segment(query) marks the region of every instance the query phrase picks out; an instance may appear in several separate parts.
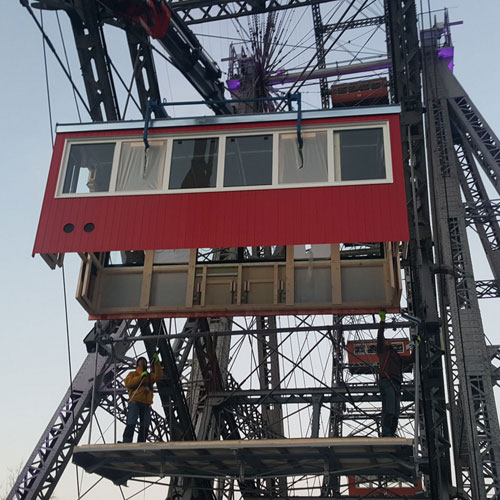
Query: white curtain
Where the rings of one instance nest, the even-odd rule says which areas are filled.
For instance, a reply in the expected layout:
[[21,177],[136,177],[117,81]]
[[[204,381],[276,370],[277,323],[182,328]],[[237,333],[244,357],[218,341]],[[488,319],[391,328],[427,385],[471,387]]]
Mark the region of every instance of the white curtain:
[[162,187],[163,174],[166,151],[166,141],[150,143],[150,147],[145,151],[144,143],[136,142],[126,142],[122,143],[116,186],[116,191],[128,191],[157,190]]
[[281,134],[279,140],[279,184],[292,183],[327,182],[328,178],[327,153],[327,137],[326,132],[309,132],[302,134],[303,142],[303,147],[302,151],[303,159],[303,165],[300,157],[297,138],[297,134]]

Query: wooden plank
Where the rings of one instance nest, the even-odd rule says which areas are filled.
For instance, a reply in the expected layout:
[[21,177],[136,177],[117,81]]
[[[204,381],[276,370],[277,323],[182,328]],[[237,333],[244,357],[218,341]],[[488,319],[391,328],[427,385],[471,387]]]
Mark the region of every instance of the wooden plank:
[[394,273],[395,275],[394,262],[394,256],[393,252],[392,243],[385,243],[385,244],[387,251],[387,258],[386,258],[388,266],[390,279],[390,285],[393,290],[396,286],[395,282],[395,278]]
[[190,309],[193,305],[195,280],[196,272],[196,267],[197,249],[190,249],[189,261],[188,266],[187,286],[186,293],[186,307]]
[[82,290],[82,294],[81,295],[83,299],[87,301],[91,304],[92,302],[88,296],[88,291],[90,283],[90,277],[92,261],[89,253],[86,254],[85,265],[85,270],[83,278]]
[[151,290],[152,275],[153,271],[154,253],[153,249],[145,251],[145,256],[142,277],[142,281],[140,299],[140,309],[147,309],[149,306],[149,302]]
[[384,283],[385,297],[386,301],[392,301],[393,294],[392,291],[392,283],[391,276],[392,266],[390,258],[392,254],[389,249],[391,247],[386,243],[384,244],[385,250],[385,255],[386,257],[383,265]]
[[201,292],[200,305],[202,307],[206,305],[206,297],[207,277],[207,265],[203,265],[202,268]]
[[393,243],[394,247],[394,252],[396,256],[396,269],[395,271],[397,279],[397,289],[394,295],[394,303],[400,303],[402,291],[401,268],[401,259],[399,253],[399,244],[396,242]]
[[294,246],[289,244],[286,248],[286,272],[285,276],[286,282],[286,305],[294,305]]
[[242,298],[243,284],[243,266],[240,262],[238,265],[237,287],[236,293],[237,295],[236,300],[237,298],[236,303],[237,305],[241,305]]
[[340,248],[340,244],[331,244],[331,275],[332,299],[332,303],[336,305],[342,303],[342,286],[341,271]]
[[274,305],[278,304],[279,288],[279,267],[277,263],[276,262],[273,266],[273,303]]

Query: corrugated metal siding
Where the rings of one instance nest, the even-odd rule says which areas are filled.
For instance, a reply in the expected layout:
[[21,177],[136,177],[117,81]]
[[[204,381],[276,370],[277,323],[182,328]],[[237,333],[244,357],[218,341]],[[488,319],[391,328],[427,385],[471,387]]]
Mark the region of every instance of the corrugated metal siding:
[[[259,245],[391,241],[408,241],[408,229],[398,116],[371,117],[371,119],[390,119],[393,172],[394,182],[389,184],[202,193],[186,193],[133,196],[90,197],[54,199],[58,170],[66,136],[61,134],[57,137],[33,253],[54,253],[96,251],[248,246]],[[63,228],[66,223],[74,223],[75,229],[71,234],[64,233]],[[95,230],[90,233],[84,232],[83,227],[88,222],[95,223]],[[98,136],[118,134],[101,132]]]

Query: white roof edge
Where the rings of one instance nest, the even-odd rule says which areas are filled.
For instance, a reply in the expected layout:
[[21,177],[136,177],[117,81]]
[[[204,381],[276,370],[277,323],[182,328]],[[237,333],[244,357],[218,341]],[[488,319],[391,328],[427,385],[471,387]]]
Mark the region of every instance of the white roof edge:
[[[151,119],[149,129],[191,126],[197,126],[234,123],[248,123],[296,120],[297,112],[270,113],[205,116],[182,118]],[[400,105],[385,105],[381,106],[320,110],[308,110],[302,111],[302,120],[324,118],[358,117],[388,114],[398,114],[402,111]],[[144,120],[134,120],[132,121],[118,121],[69,124],[56,124],[56,133],[67,133],[76,132],[99,131],[132,130],[144,128]]]

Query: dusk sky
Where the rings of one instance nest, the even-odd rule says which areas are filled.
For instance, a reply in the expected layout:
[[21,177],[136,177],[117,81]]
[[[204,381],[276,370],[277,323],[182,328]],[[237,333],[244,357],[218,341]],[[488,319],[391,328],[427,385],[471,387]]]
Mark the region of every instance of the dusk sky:
[[[39,256],[32,258],[31,254],[52,151],[42,43],[40,33],[26,10],[15,0],[5,2],[0,20],[0,35],[4,66],[0,78],[0,107],[2,144],[0,158],[2,172],[0,234],[2,239],[0,265],[0,305],[2,313],[2,333],[0,337],[0,351],[3,355],[3,390],[0,432],[0,500],[8,486],[10,478],[28,458],[69,385],[68,359],[61,269],[52,272]],[[500,72],[498,64],[500,4],[497,0],[458,1],[433,0],[431,4],[433,11],[448,6],[451,21],[463,21],[463,25],[453,26],[452,35],[455,47],[455,74],[489,124],[500,135],[500,101],[498,95]],[[82,340],[93,325],[74,298],[80,258],[70,254],[65,261],[72,368],[75,374],[87,354]],[[78,122],[71,87],[49,53],[48,62],[53,124]],[[483,304],[485,332],[493,344],[500,344],[497,313],[499,300],[490,300]],[[176,75],[175,70],[167,70],[172,87],[163,93],[171,100],[197,99],[196,93]],[[54,493],[59,500],[77,498],[74,473],[68,469],[63,480]],[[76,83],[81,87],[81,79],[72,40],[66,31],[66,41]],[[488,279],[489,275],[478,245],[473,243],[474,260],[479,264],[476,279]],[[219,52],[217,40],[202,38],[208,51]],[[57,36],[54,14],[49,12],[46,18],[52,35]],[[109,499],[122,498],[118,490],[109,485]],[[67,15],[60,13],[63,28],[67,30]],[[100,494],[84,496],[90,499],[102,498],[102,489]],[[222,70],[227,71],[227,63],[218,61]],[[182,116],[182,110],[176,109],[177,116]],[[146,498],[164,498],[160,495]]]

